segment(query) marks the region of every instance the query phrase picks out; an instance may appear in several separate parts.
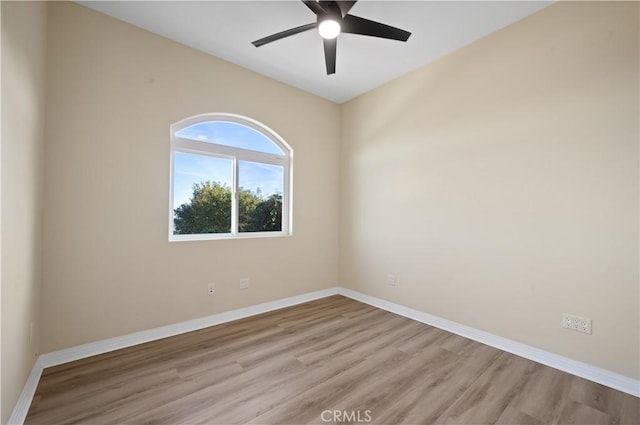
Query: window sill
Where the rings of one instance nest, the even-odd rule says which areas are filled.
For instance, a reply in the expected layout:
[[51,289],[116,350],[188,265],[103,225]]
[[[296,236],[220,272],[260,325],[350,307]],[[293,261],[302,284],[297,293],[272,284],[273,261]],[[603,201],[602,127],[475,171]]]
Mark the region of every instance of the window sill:
[[246,239],[269,238],[289,237],[293,235],[289,232],[246,232],[248,233],[233,234],[229,233],[211,234],[178,235],[170,235],[168,241],[172,242],[207,241],[212,240],[237,240]]

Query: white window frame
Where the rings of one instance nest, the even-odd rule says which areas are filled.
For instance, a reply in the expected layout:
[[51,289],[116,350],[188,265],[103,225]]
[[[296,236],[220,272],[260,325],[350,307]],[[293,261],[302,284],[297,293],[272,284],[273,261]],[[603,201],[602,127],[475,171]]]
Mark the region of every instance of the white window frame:
[[[170,130],[170,171],[169,216],[169,241],[192,241],[290,236],[292,232],[292,166],[293,152],[290,146],[275,132],[263,124],[250,118],[234,114],[224,113],[212,113],[194,116],[171,125]],[[231,233],[214,233],[183,235],[177,235],[173,233],[174,223],[173,197],[174,193],[174,166],[173,162],[174,152],[177,152],[228,159],[232,160],[232,196]],[[238,165],[239,161],[246,161],[283,167],[282,220],[282,231],[254,232],[238,232],[239,204]],[[200,123],[214,121],[239,124],[259,132],[266,137],[283,151],[284,155],[266,153],[178,137],[176,133],[182,129]]]

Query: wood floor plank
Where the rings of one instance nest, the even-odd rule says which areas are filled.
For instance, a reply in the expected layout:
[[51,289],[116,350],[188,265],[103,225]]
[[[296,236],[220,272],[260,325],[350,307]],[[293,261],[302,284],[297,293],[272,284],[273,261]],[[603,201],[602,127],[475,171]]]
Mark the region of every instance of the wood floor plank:
[[[26,424],[262,424],[353,423],[367,419],[376,424],[600,424],[598,423],[640,425],[640,399],[518,357],[479,343],[340,296],[332,296],[311,302],[49,368],[44,371],[28,413]],[[326,422],[336,412],[338,420]]]
[[373,422],[381,424],[403,423],[410,424],[433,424],[467,389],[474,382],[484,373],[501,353],[497,350],[480,344],[475,350],[478,357],[469,358],[458,355],[442,348],[438,347],[443,353],[442,362],[435,363],[429,371],[420,377],[421,384],[408,393],[393,406],[383,412],[378,412]]
[[518,410],[511,407],[507,407],[498,419],[495,425],[544,425],[547,423],[541,421]]
[[253,424],[304,424],[319,421],[323,410],[331,409],[352,392],[370,383],[372,374],[375,370],[385,368],[404,361],[410,356],[392,347],[388,347],[376,353],[342,373],[306,390],[266,413],[249,422]]
[[535,418],[545,424],[558,424],[564,407],[568,401],[569,395],[572,385],[573,376],[544,366],[537,363],[528,380],[523,387],[516,395],[509,405],[514,409]]
[[451,361],[451,355],[440,347],[433,346],[407,359],[404,363],[402,368],[394,368],[390,370],[381,370],[377,369],[370,372],[370,377],[364,380],[363,385],[358,386],[331,408],[343,411],[370,412],[369,416],[374,419],[409,395],[416,387],[420,387],[431,376],[441,370],[443,365]]
[[[495,361],[460,397],[435,423],[442,424],[460,424],[495,423],[535,369],[537,364],[509,353],[502,353]],[[516,375],[521,379],[513,379]]]
[[265,414],[276,406],[281,405],[310,388],[314,387],[340,374],[365,359],[348,351],[335,357],[339,361],[330,362],[326,365],[316,365],[315,367],[307,368],[294,376],[289,377],[286,381],[282,381],[275,383],[266,390],[259,392],[244,390],[241,394],[235,395],[219,402],[191,416],[185,417],[185,422],[202,423],[247,423]]
[[611,417],[601,411],[580,403],[571,400],[564,406],[560,420],[560,424],[573,425],[573,424],[580,425],[603,425],[610,424]]
[[424,327],[423,331],[416,335],[415,335],[399,344],[397,348],[410,354],[414,354],[432,345],[439,345],[437,341],[448,337],[449,333],[446,332],[434,327],[423,325]]
[[590,407],[598,411],[608,414],[610,418],[610,423],[615,424],[619,424],[636,425],[640,424],[640,399],[593,382],[577,377],[572,377],[572,383],[569,395],[570,399],[579,403]]

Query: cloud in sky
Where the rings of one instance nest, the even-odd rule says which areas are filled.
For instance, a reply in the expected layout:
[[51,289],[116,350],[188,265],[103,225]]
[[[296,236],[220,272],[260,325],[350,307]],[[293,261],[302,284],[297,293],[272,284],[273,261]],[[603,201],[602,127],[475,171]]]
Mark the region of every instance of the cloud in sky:
[[182,129],[176,132],[176,136],[187,139],[212,143],[279,155],[284,155],[283,151],[263,134],[251,128],[241,124],[231,122],[217,121],[199,123]]

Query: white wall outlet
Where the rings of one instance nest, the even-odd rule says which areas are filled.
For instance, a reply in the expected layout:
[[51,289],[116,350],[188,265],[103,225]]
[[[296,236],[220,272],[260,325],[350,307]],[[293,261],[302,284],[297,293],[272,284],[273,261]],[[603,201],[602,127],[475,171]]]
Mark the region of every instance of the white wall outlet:
[[207,292],[209,296],[212,296],[214,293],[214,285],[213,283],[209,283],[208,286],[208,292]]
[[562,318],[562,327],[569,329],[574,330],[585,333],[590,334],[592,333],[592,320],[589,318],[582,317],[565,313],[563,313]]
[[396,276],[393,274],[389,274],[387,277],[387,281],[388,285],[392,286],[396,286],[397,284],[396,280]]
[[249,287],[249,278],[241,278],[240,281],[239,285],[240,289],[248,289]]

